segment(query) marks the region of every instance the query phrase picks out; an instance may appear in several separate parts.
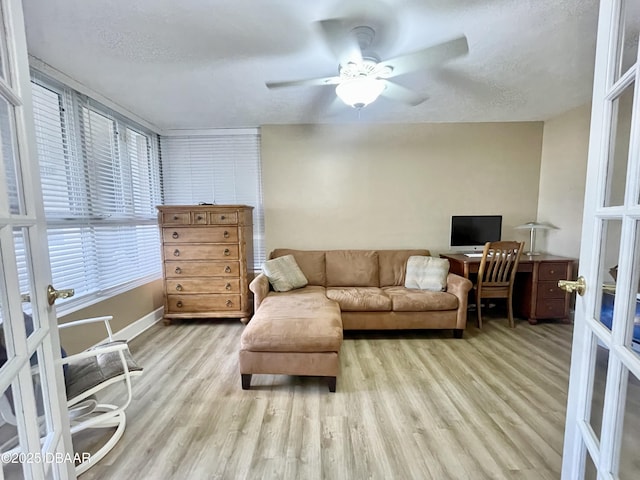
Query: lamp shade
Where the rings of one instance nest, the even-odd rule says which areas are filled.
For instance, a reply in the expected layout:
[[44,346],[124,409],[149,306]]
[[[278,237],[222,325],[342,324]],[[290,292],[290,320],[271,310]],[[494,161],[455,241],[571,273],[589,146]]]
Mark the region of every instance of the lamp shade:
[[355,108],[361,108],[371,103],[376,100],[385,88],[384,80],[363,76],[343,81],[336,87],[336,95],[346,104]]
[[534,221],[513,227],[516,229],[525,229],[530,230],[530,250],[524,254],[528,255],[539,255],[541,252],[536,251],[535,244],[536,236],[535,232],[537,230],[558,229],[554,226],[546,223],[534,222]]
[[516,229],[556,229],[558,228],[554,226],[546,223],[535,222],[531,221],[533,222],[528,222],[524,224],[514,227]]

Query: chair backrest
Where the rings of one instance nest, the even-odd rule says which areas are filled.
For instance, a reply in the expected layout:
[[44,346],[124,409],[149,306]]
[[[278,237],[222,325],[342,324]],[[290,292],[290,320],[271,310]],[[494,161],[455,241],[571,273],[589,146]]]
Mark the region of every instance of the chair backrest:
[[505,287],[512,286],[515,276],[522,251],[524,248],[524,242],[510,241],[499,241],[497,242],[487,242],[484,247],[483,254],[478,272],[478,278],[477,283],[479,287]]

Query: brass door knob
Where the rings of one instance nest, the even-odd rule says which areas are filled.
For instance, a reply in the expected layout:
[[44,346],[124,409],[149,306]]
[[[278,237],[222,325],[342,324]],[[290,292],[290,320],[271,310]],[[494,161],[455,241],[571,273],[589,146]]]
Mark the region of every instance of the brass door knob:
[[56,300],[60,298],[64,299],[68,298],[73,297],[75,293],[74,289],[64,289],[56,290],[52,285],[48,285],[47,290],[47,299],[49,305],[53,305]]
[[580,295],[583,296],[585,292],[586,288],[586,282],[584,277],[580,276],[576,281],[564,280],[558,280],[558,287],[567,292],[571,293],[576,292]]

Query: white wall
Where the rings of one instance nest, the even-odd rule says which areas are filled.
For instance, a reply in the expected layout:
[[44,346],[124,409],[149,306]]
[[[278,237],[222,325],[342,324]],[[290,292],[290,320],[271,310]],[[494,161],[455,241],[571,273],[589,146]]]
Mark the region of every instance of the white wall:
[[437,252],[448,250],[451,215],[478,214],[503,214],[503,239],[528,239],[527,231],[512,229],[517,225],[536,218],[543,126],[541,122],[514,123],[366,125],[263,126],[261,151],[267,252],[277,247],[306,248],[395,248],[422,247]]
[[555,254],[575,258],[579,258],[588,152],[590,117],[590,105],[586,105],[567,112],[545,122],[542,149],[537,221],[548,222],[558,227],[558,230],[541,231],[536,239],[538,249]]

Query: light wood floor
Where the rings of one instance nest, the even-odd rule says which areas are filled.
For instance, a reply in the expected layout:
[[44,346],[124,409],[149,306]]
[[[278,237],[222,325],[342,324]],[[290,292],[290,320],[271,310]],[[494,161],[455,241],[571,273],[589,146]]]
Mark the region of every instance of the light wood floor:
[[128,411],[128,425],[123,439],[106,458],[83,475],[81,479],[317,479],[558,479],[560,474],[572,326],[553,323],[530,324],[518,319],[514,330],[507,327],[506,319],[487,317],[483,330],[470,326],[461,340],[451,338],[451,331],[346,333],[340,356],[341,366],[336,393],[329,392],[325,381],[319,378],[254,375],[250,392],[241,390],[237,353],[243,325],[238,321],[192,322],[168,326],[156,325],[130,343],[131,351],[146,371],[135,383],[135,398]]

